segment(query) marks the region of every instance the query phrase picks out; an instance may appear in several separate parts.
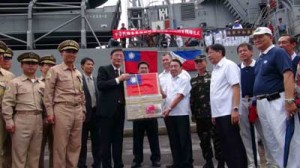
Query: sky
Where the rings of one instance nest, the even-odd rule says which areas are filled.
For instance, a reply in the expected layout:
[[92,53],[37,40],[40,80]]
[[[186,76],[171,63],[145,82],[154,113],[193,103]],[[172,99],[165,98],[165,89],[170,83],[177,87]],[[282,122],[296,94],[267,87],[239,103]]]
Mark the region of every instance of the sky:
[[[122,11],[120,23],[119,21],[119,29],[121,24],[121,23],[125,23],[126,27],[127,27],[128,23],[127,25],[127,14],[128,0],[121,0]],[[157,5],[162,4],[163,0],[142,0],[142,4],[143,2],[144,6],[148,6],[150,3],[151,7],[153,5]],[[108,0],[106,3],[99,7],[107,6],[111,6],[114,5],[119,1],[117,0]],[[170,0],[172,4],[173,3],[177,3],[183,1],[181,0]],[[187,0],[185,1],[189,1],[191,0]]]

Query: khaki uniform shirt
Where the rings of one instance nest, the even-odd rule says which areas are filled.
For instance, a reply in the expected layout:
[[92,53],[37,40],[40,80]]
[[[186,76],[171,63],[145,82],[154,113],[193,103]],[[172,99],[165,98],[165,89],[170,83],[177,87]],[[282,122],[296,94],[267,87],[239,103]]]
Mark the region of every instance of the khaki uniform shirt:
[[45,82],[45,78],[42,76],[39,78],[38,78],[40,81]]
[[2,101],[5,89],[8,81],[12,80],[15,76],[14,74],[2,68],[0,68],[0,116],[2,116]]
[[34,82],[26,76],[24,74],[21,76],[17,77],[12,80],[8,82],[4,95],[2,104],[3,116],[4,119],[7,125],[12,125],[13,123],[13,116],[15,110],[16,114],[19,111],[38,111],[42,112],[44,108],[43,107],[43,103],[42,99],[44,94],[44,87],[45,87],[44,83],[36,79]]
[[77,104],[81,104],[84,113],[86,112],[85,101],[84,90],[83,92],[82,74],[74,67],[73,66],[73,70],[69,69],[67,65],[65,63],[61,63],[61,64],[51,67],[47,74],[45,84],[45,93],[44,102],[46,109],[48,115],[53,115],[53,108],[54,104],[61,103]]

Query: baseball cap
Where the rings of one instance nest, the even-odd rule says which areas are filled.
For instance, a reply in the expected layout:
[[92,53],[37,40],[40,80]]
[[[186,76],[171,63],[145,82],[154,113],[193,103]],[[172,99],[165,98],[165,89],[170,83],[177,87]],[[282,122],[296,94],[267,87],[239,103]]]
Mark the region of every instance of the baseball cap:
[[254,30],[253,34],[250,36],[252,37],[256,35],[261,35],[266,34],[273,35],[271,30],[269,28],[265,27],[258,27],[258,28]]

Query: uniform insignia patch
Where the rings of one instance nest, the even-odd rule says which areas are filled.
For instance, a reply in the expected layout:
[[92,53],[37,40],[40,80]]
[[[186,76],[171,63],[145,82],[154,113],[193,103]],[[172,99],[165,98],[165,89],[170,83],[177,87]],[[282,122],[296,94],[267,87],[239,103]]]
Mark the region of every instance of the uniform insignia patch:
[[0,88],[0,96],[3,96],[4,94],[5,88],[1,87]]
[[10,86],[6,86],[5,89],[5,91],[10,91],[11,89],[11,87]]
[[46,80],[47,79],[51,78],[52,74],[51,72],[48,72],[46,76]]

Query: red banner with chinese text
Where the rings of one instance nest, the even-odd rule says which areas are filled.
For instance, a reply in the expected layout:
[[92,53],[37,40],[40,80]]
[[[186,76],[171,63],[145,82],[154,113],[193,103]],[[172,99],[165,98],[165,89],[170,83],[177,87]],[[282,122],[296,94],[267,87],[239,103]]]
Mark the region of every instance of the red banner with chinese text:
[[189,28],[187,29],[175,29],[157,30],[113,30],[113,37],[114,39],[125,38],[133,37],[145,34],[155,34],[153,33],[167,34],[181,36],[186,37],[190,37],[198,39],[202,39],[202,29],[200,28]]

